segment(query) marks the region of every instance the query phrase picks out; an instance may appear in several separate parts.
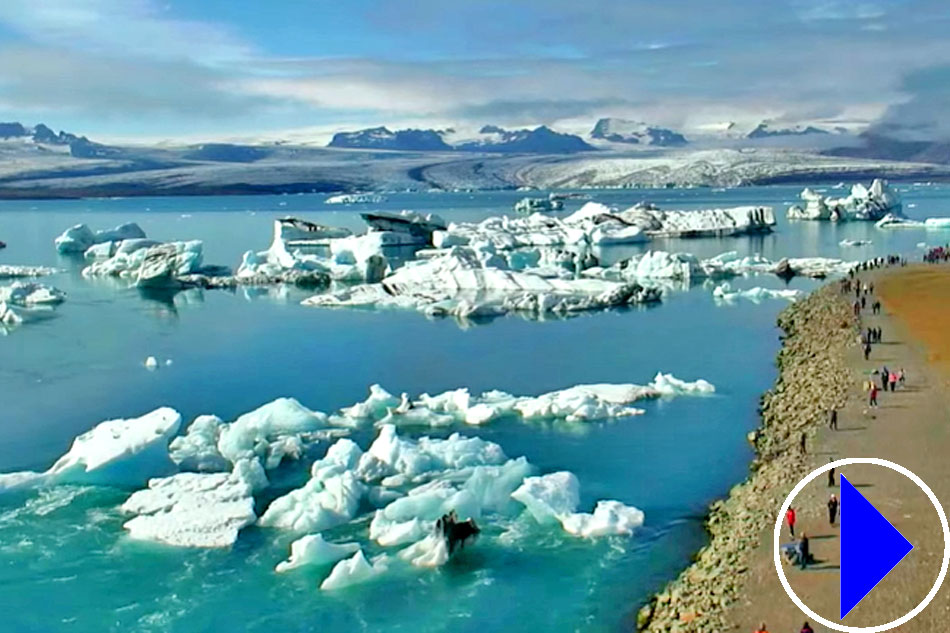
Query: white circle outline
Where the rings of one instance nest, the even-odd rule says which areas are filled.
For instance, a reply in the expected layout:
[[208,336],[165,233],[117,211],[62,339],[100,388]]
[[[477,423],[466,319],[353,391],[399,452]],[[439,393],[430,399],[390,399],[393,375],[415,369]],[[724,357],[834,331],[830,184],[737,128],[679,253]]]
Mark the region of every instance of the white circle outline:
[[[809,617],[828,628],[846,633],[880,633],[905,624],[920,613],[933,600],[945,579],[950,563],[950,527],[945,513],[936,496],[926,483],[914,473],[900,465],[880,458],[846,458],[832,462],[814,470],[797,484],[785,500],[776,521],[774,532],[774,563],[779,580],[790,599]],[[895,471],[910,479],[925,492],[937,511],[942,526],[944,541],[944,552],[941,568],[935,583],[925,598],[913,609],[902,617],[882,625],[864,627],[848,626],[827,620],[810,609],[793,591],[785,575],[780,558],[780,543],[783,521],[793,499],[803,490],[806,485],[830,469],[853,464],[870,464],[885,467]]]

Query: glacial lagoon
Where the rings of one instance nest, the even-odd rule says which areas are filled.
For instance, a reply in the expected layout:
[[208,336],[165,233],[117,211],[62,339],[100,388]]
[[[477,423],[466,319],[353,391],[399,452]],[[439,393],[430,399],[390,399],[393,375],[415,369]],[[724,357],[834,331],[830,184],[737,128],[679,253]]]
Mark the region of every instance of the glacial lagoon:
[[[247,527],[231,549],[183,549],[130,539],[122,525],[129,518],[118,509],[132,491],[104,486],[59,486],[0,495],[0,600],[12,631],[141,631],[446,631],[514,630],[617,631],[628,626],[639,603],[679,571],[704,541],[701,519],[708,504],[744,477],[752,454],[745,435],[757,425],[757,398],[772,384],[778,340],[775,318],[786,301],[717,303],[708,284],[665,293],[662,304],[537,321],[511,315],[478,325],[428,318],[414,311],[314,309],[299,305],[311,292],[293,289],[145,293],[110,280],[84,279],[81,261],[57,255],[51,241],[66,228],[81,221],[99,229],[134,220],[156,240],[203,239],[206,262],[236,267],[243,251],[267,248],[273,219],[287,215],[361,230],[360,212],[373,208],[435,212],[452,222],[508,213],[522,192],[387,194],[385,203],[339,207],[323,205],[324,195],[0,202],[0,264],[52,265],[65,271],[45,280],[69,295],[52,317],[0,336],[0,399],[4,406],[0,472],[44,470],[69,448],[73,438],[106,419],[136,417],[163,405],[181,412],[185,425],[201,413],[234,418],[280,396],[294,397],[311,409],[330,412],[365,399],[372,383],[413,396],[463,387],[531,396],[584,383],[648,383],[659,370],[687,380],[705,379],[717,386],[715,395],[637,402],[644,415],[590,423],[500,420],[486,426],[399,430],[405,437],[447,437],[452,431],[497,443],[510,458],[524,456],[541,473],[569,470],[580,480],[580,509],[589,512],[598,499],[612,499],[643,510],[647,521],[631,535],[580,540],[561,529],[511,517],[485,523],[481,537],[441,569],[394,568],[373,582],[330,593],[318,588],[329,569],[311,568],[276,574],[296,535],[273,528]],[[711,257],[730,250],[777,260],[785,256],[824,256],[858,260],[896,251],[915,257],[919,243],[946,243],[948,233],[918,229],[883,231],[868,223],[828,224],[785,221],[785,206],[798,201],[799,186],[728,189],[583,191],[597,201],[625,207],[644,199],[671,210],[757,204],[774,206],[780,222],[771,236],[722,239],[659,240],[648,246],[611,247],[600,254],[607,263],[652,248]],[[906,215],[917,219],[947,215],[950,191],[947,186],[899,184]],[[312,453],[269,474],[271,486],[257,501],[258,515],[275,498],[304,483],[311,463],[330,445],[324,441]],[[818,281],[761,276],[735,279],[732,286],[811,290]],[[323,533],[328,540],[366,542],[366,511],[356,521]],[[376,433],[371,426],[350,436],[365,450]],[[160,360],[156,371],[147,371],[142,362],[151,355]],[[871,240],[868,246],[839,246],[843,240]],[[565,212],[576,210],[584,201],[569,200]]]

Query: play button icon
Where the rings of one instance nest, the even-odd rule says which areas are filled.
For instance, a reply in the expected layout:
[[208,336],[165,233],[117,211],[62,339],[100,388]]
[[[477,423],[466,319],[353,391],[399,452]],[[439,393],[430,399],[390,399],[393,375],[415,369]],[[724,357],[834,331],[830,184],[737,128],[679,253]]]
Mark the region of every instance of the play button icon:
[[[933,491],[919,476],[903,466],[881,458],[863,457],[839,459],[815,469],[796,484],[777,510],[773,533],[773,562],[779,581],[792,603],[806,615],[809,622],[843,633],[881,633],[903,626],[921,613],[936,597],[950,569],[950,521]],[[900,564],[915,547],[870,503],[848,479],[851,474],[869,476],[867,466],[881,467],[902,475],[920,490],[933,505],[939,524],[932,527],[942,532],[943,556],[934,560],[934,541],[922,533],[925,514],[902,512],[903,528],[913,538],[918,550],[912,572],[907,562],[899,573],[936,573],[932,587],[913,608],[898,617],[894,607],[910,604],[901,588],[898,594],[884,595],[885,587],[875,589],[888,574]],[[813,483],[833,469],[837,471],[840,485],[839,526],[837,545],[827,541],[835,535],[812,536],[812,562],[804,568],[790,564],[789,555],[800,551],[801,541],[787,542],[786,515],[797,498],[796,507],[807,508],[817,488],[823,497],[827,488],[821,483]],[[888,489],[891,496],[904,485],[887,474],[884,479],[871,476],[876,485],[887,480],[888,485],[873,490]],[[876,614],[895,618],[885,622],[862,625]],[[854,607],[879,598],[881,603],[870,609]],[[824,617],[806,603],[805,598],[830,617]],[[786,565],[795,582],[794,590],[785,569]],[[821,571],[838,570],[837,577]],[[834,585],[838,586],[839,596],[832,596]],[[845,467],[849,468],[847,477],[841,474]],[[837,605],[838,614],[832,615]]]
[[840,479],[841,512],[840,527],[840,619],[844,618],[897,565],[913,549],[913,545],[842,475]]

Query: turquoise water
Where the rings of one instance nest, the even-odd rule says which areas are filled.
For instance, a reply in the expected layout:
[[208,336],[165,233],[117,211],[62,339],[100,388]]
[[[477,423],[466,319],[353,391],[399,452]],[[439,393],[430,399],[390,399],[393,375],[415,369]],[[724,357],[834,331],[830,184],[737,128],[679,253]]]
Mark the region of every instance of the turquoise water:
[[[0,263],[55,265],[67,271],[46,280],[70,295],[54,318],[22,327],[0,340],[0,401],[3,405],[0,471],[46,468],[67,449],[73,437],[105,419],[137,416],[161,405],[173,406],[188,420],[207,412],[228,420],[278,396],[293,396],[311,408],[328,412],[365,398],[368,386],[378,382],[392,392],[435,393],[462,386],[534,394],[588,382],[648,382],[658,370],[691,380],[703,377],[717,385],[717,396],[645,403],[645,416],[580,426],[505,422],[457,431],[498,442],[510,458],[523,455],[544,472],[569,469],[580,478],[583,510],[599,499],[616,499],[644,510],[647,524],[632,537],[586,541],[540,526],[512,546],[489,530],[474,547],[442,569],[393,572],[377,582],[330,594],[317,589],[325,569],[275,575],[272,567],[287,556],[291,534],[249,527],[230,551],[192,551],[132,541],[125,536],[118,507],[130,493],[119,489],[65,487],[0,496],[0,606],[12,631],[133,631],[460,631],[492,630],[613,631],[625,627],[641,600],[677,573],[703,541],[701,518],[707,505],[744,476],[751,455],[744,435],[755,426],[757,397],[774,381],[775,319],[785,301],[717,307],[707,286],[668,294],[660,307],[607,312],[539,323],[512,316],[467,329],[450,320],[429,320],[415,312],[321,310],[298,305],[303,292],[205,291],[158,297],[78,275],[82,264],[56,255],[51,240],[77,221],[99,229],[134,220],[154,239],[203,239],[207,262],[236,265],[243,251],[269,245],[272,218],[287,214],[359,228],[358,207],[326,208],[321,195],[285,196],[0,202]],[[941,243],[947,238],[920,230],[881,231],[868,224],[787,223],[781,218],[777,233],[761,238],[659,242],[652,247],[690,251],[705,258],[730,249],[769,257],[823,255],[857,259],[890,252],[918,253],[918,242]],[[593,191],[596,201],[626,205],[646,198],[668,209],[772,203],[780,217],[798,193],[797,186],[727,190]],[[377,208],[435,211],[450,220],[479,218],[504,212],[523,194],[504,192],[468,194],[395,194]],[[900,188],[911,217],[950,215],[950,188],[906,185]],[[294,488],[308,464],[288,468],[275,485]],[[365,520],[328,532],[331,541],[365,531]],[[784,287],[776,277],[739,279],[734,286]],[[147,373],[141,363],[149,354],[175,364]],[[870,247],[839,248],[844,239],[873,239]],[[641,249],[633,247],[601,253],[607,261]],[[796,279],[790,286],[807,290],[816,282]],[[372,437],[364,431],[355,438],[365,448]]]

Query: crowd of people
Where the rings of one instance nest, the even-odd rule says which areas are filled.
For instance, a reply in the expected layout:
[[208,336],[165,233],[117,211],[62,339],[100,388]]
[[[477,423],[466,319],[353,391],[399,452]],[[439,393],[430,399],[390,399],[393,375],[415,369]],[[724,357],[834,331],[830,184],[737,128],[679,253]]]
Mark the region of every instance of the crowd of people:
[[940,246],[931,248],[922,257],[924,263],[940,263],[950,261],[950,246]]

